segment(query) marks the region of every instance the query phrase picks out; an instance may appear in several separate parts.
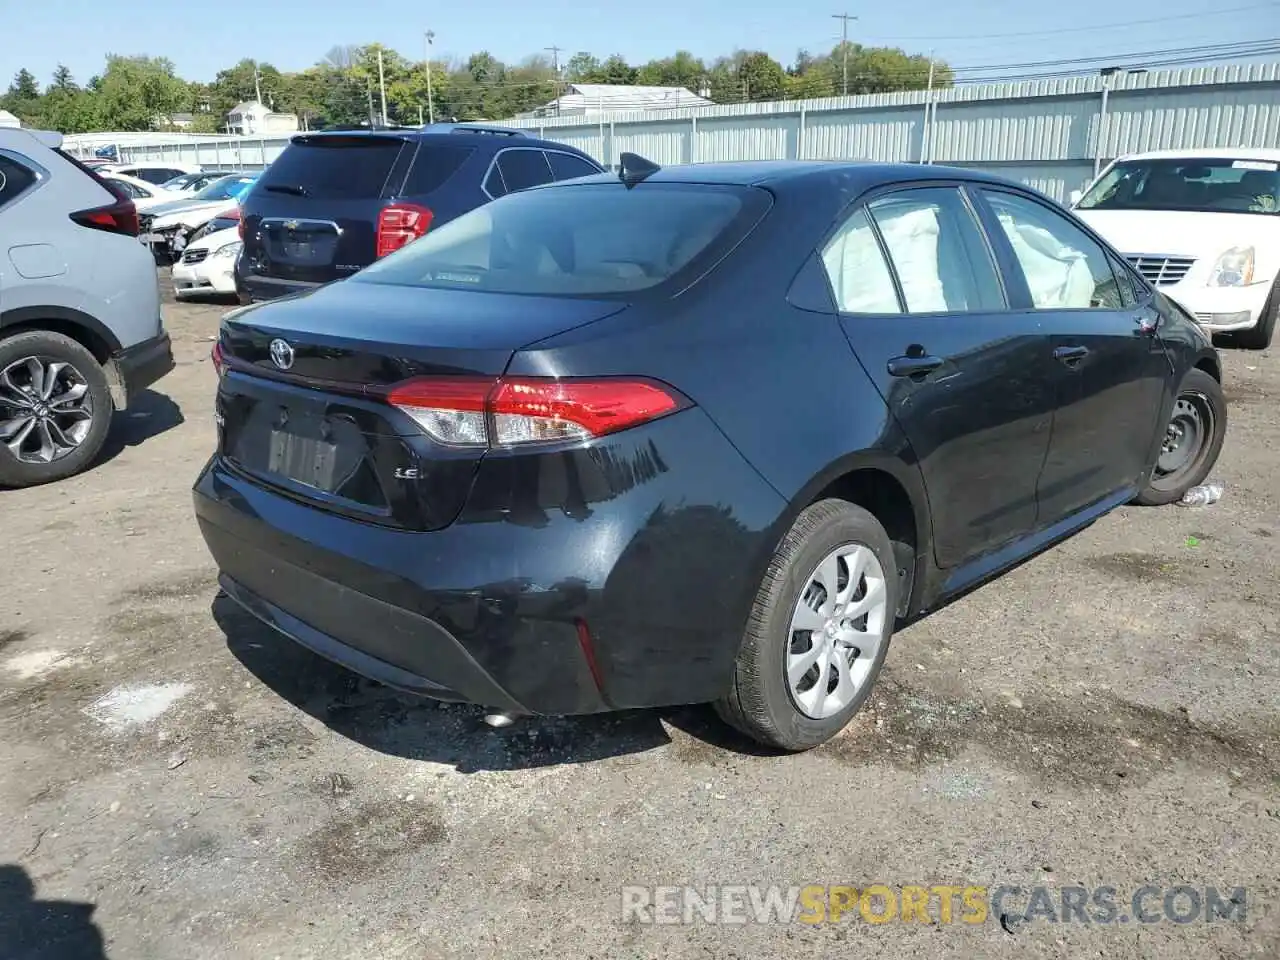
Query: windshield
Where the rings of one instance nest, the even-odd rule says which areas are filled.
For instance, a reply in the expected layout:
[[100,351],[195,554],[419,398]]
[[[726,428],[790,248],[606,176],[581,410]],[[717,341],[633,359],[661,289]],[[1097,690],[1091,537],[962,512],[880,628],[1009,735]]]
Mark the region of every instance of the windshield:
[[1182,158],[1128,161],[1117,163],[1087,192],[1077,205],[1080,210],[1163,210],[1276,214],[1280,209],[1280,162],[1223,158],[1201,159]]
[[707,266],[746,234],[769,206],[770,194],[757,188],[663,183],[642,184],[630,190],[620,183],[546,188],[513,193],[461,216],[350,278],[354,281],[493,292],[561,296],[609,296],[638,291],[658,285],[697,262]]
[[252,185],[254,178],[239,176],[228,176],[215,181],[201,190],[195,195],[195,199],[206,201],[236,199]]

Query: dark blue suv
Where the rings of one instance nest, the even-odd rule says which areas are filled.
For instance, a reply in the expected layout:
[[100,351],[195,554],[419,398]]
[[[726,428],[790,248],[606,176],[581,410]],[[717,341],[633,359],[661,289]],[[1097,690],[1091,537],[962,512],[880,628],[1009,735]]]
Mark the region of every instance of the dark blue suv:
[[600,173],[602,167],[584,153],[564,145],[529,137],[520,130],[464,124],[437,124],[419,128],[311,133],[296,136],[241,203],[242,252],[234,270],[241,302],[268,300],[346,277],[440,225],[505,194],[533,186]]

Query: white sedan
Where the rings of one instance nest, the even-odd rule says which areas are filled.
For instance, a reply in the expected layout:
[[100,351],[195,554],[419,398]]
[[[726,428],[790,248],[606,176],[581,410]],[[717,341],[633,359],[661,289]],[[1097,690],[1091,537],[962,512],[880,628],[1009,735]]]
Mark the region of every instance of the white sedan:
[[233,269],[236,257],[240,253],[241,245],[238,228],[229,228],[210,234],[192,243],[185,248],[179,261],[174,264],[172,271],[175,297],[180,298],[193,295],[234,295],[236,291]]
[[118,189],[133,200],[136,208],[140,212],[144,212],[158,205],[184,198],[181,194],[125,174],[113,173],[101,173],[101,178]]
[[1280,310],[1280,150],[1245,148],[1165,151],[1123,157],[1113,162],[1073,204],[1076,214],[1125,255],[1151,283],[1191,313],[1208,333],[1229,333],[1233,341],[1244,348],[1263,349],[1270,345]]

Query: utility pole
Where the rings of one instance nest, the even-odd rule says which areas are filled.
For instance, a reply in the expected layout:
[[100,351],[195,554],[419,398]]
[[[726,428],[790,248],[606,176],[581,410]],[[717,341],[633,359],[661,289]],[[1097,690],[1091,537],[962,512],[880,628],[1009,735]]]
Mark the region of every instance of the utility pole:
[[428,106],[428,122],[434,125],[434,113],[430,56],[431,45],[435,35],[433,31],[429,29],[424,32],[424,48],[426,75]]
[[555,76],[555,85],[556,93],[555,108],[556,116],[560,116],[561,100],[560,74],[559,70],[558,55],[561,50],[558,46],[551,46],[544,49],[553,54],[553,72]]
[[834,18],[842,21],[842,38],[841,45],[842,53],[843,95],[848,96],[848,24],[850,20],[857,20],[857,16],[852,16],[845,13],[831,15]]
[[935,69],[933,49],[929,52],[929,69],[924,111],[924,121],[922,129],[921,164],[932,162],[926,154],[926,142],[931,151],[932,145],[930,134],[930,117]]
[[376,119],[373,101],[371,81],[366,77],[368,121],[369,128],[372,129],[376,127]]
[[254,60],[254,72],[255,96],[256,102],[263,104],[260,80],[260,73],[257,62]]
[[381,108],[382,114],[382,122],[384,127],[389,126],[389,120],[387,112],[387,108],[382,48],[378,48],[378,66]]

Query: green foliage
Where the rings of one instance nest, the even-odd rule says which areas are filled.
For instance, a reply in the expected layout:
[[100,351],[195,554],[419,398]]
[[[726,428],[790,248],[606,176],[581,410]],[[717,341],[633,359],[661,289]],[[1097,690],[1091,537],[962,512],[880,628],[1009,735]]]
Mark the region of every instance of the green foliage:
[[[636,66],[617,53],[602,59],[587,51],[577,52],[561,65],[559,84],[552,62],[544,55],[534,55],[517,64],[506,64],[485,50],[453,62],[416,60],[377,44],[335,46],[312,67],[288,74],[267,63],[244,59],[218,72],[211,84],[187,83],[165,58],[109,56],[103,73],[79,87],[65,66],[59,65],[45,91],[29,71],[21,69],[0,99],[0,106],[15,113],[25,124],[73,133],[95,130],[129,131],[164,127],[174,112],[193,113],[192,133],[221,131],[231,108],[259,96],[274,111],[297,114],[304,130],[381,122],[382,111],[378,59],[381,52],[388,120],[412,125],[428,119],[428,102],[434,105],[435,120],[503,119],[551,103],[567,82],[684,87],[720,103],[835,96],[844,90],[846,68],[850,95],[922,88],[928,83],[929,59],[897,49],[865,47],[852,43],[815,56],[800,50],[791,66],[785,67],[762,51],[738,50],[709,64],[685,50]],[[934,66],[934,86],[943,87],[955,82],[951,69],[939,61]]]

